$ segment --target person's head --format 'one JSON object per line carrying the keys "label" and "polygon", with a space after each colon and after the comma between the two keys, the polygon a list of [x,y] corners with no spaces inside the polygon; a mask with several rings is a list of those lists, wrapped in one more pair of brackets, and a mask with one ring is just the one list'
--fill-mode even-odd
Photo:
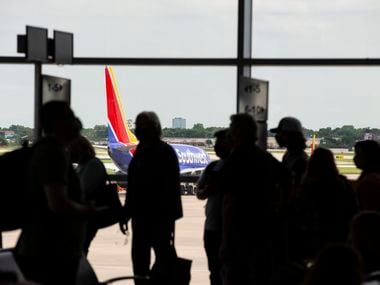
{"label": "person's head", "polygon": [[368,273],[374,271],[380,270],[380,213],[373,211],[363,211],[354,217],[351,224],[351,238],[353,246],[361,255],[363,259],[365,270]]}
{"label": "person's head", "polygon": [[354,149],[355,150],[354,161],[355,165],[360,169],[366,172],[380,171],[380,144],[373,140],[363,140],[365,141],[360,141],[355,144]]}
{"label": "person's head", "polygon": [[71,141],[79,136],[82,125],[80,121],[74,114],[74,113],[66,102],[62,101],[51,101],[46,103],[41,107],[40,112],[40,121],[43,132],[47,135],[51,135],[57,138],[62,142],[66,143]]}
{"label": "person's head", "polygon": [[292,148],[301,149],[306,149],[306,143],[305,145],[306,140],[303,133],[301,122],[297,118],[291,117],[285,117],[280,120],[278,127],[271,129],[270,128],[270,132],[275,134],[275,138],[280,147]]}
{"label": "person's head", "polygon": [[214,135],[216,139],[215,143],[214,148],[216,154],[219,158],[224,159],[228,156],[231,148],[230,145],[227,134],[228,133],[228,129],[223,129],[218,131],[214,133]]}
{"label": "person's head", "polygon": [[333,153],[329,150],[324,148],[317,148],[313,153],[310,158],[308,162],[307,170],[306,175],[307,177],[320,178],[320,179],[337,177],[340,174],[336,166],[334,157]]}
{"label": "person's head", "polygon": [[77,163],[81,164],[86,162],[95,157],[95,151],[90,141],[86,138],[82,136],[79,136],[79,137],[75,139],[70,143],[69,148],[71,159],[73,163]]}
{"label": "person's head", "polygon": [[306,276],[306,285],[334,285],[338,284],[353,285],[362,285],[362,265],[360,256],[355,249],[347,245],[341,244],[332,244],[325,247],[319,254],[313,266]]}
{"label": "person's head", "polygon": [[148,111],[144,111],[144,112],[139,113],[136,118],[135,125],[135,134],[137,138],[140,142],[148,142],[155,141],[160,139],[162,135],[162,131],[160,122],[158,117],[156,113]]}
{"label": "person's head", "polygon": [[254,119],[251,115],[244,113],[237,114],[231,115],[230,120],[230,126],[228,134],[230,143],[231,141],[231,146],[234,146],[243,144],[250,143],[254,144],[257,139],[257,125]]}

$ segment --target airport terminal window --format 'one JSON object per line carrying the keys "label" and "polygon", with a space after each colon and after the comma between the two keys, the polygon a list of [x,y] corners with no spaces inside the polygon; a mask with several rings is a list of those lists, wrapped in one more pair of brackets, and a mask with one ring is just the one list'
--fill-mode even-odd
{"label": "airport terminal window", "polygon": [[379,57],[380,42],[377,40],[380,3],[369,0],[358,1],[296,1],[292,0],[258,1],[253,0],[253,38],[253,57],[270,58],[354,58]]}
{"label": "airport terminal window", "polygon": [[[16,124],[32,127],[33,125],[33,119],[34,113],[33,109],[34,105],[34,98],[33,94],[34,88],[34,69],[32,65],[14,65],[2,64],[0,67],[0,102],[2,102],[0,105],[0,128],[6,128],[12,125],[18,125]],[[8,111],[12,109],[12,113]]]}
{"label": "airport terminal window", "polygon": [[[185,117],[187,121],[187,127],[191,128],[195,123],[202,123],[206,127],[216,126],[221,127],[227,126],[229,122],[229,116],[236,111],[235,106],[236,96],[236,72],[235,68],[221,67],[146,67],[114,66],[113,69],[121,100],[124,106],[125,114],[128,119],[134,119],[138,113],[144,110],[151,110],[156,111],[161,120],[163,127],[171,127],[173,117]],[[105,100],[104,73],[104,66],[66,66],[62,68],[53,66],[48,66],[43,69],[48,74],[53,74],[60,77],[71,78],[72,82],[72,105],[75,111],[82,119],[85,127],[92,127],[97,124],[104,126],[107,122]],[[87,106],[90,100],[91,104],[90,110]]]}
{"label": "airport terminal window", "polygon": [[[110,5],[98,2],[88,8],[85,2],[69,1],[62,6],[38,0],[20,11],[9,4],[0,13],[2,22],[13,28],[1,35],[5,39],[0,46],[0,54],[15,54],[14,40],[17,33],[22,33],[25,27],[15,20],[22,16],[32,25],[48,26],[51,34],[52,28],[74,32],[76,57],[164,57],[173,58],[218,57],[235,58],[237,41],[237,1],[222,1],[206,4],[202,1],[170,0],[155,2],[144,0],[137,3],[131,0]],[[312,58],[327,57],[331,58],[376,56],[379,44],[375,41],[376,16],[380,8],[370,0],[363,0],[359,8],[352,3],[332,3],[328,2],[306,3],[291,0],[271,1],[253,0],[253,49],[253,57],[277,58],[304,57]],[[295,111],[296,106],[305,111],[316,102],[322,102],[326,96],[341,99],[354,101],[357,95],[363,93],[355,84],[369,80],[368,86],[373,86],[374,70],[366,68],[330,68],[324,69],[310,68],[306,73],[315,84],[301,84],[305,75],[300,68],[285,68],[253,67],[252,76],[270,81],[270,111],[275,115],[269,117],[277,120],[284,110]],[[125,67],[127,77],[118,81],[128,82],[127,86],[135,84],[132,94],[140,94],[134,98],[144,98],[144,94],[158,93],[154,88],[161,88],[164,97],[160,99],[161,107],[170,104],[181,98],[181,105],[191,109],[195,101],[215,100],[212,94],[225,94],[230,107],[212,110],[224,115],[235,111],[236,80],[235,67],[152,67]],[[73,107],[85,100],[88,93],[101,99],[103,95],[102,66],[67,66],[61,68],[44,64],[43,71],[72,79]],[[29,84],[19,84],[11,90],[8,84],[2,85],[3,94],[14,94],[18,99],[28,97],[22,102],[32,102],[33,76],[19,73],[20,67],[3,65],[0,71],[5,83],[8,73]],[[197,105],[205,115],[211,102]],[[337,119],[337,124],[355,110],[350,109]],[[295,104],[291,104],[294,94],[304,94]],[[101,113],[103,108],[101,103],[94,108],[94,112]],[[157,97],[143,102],[155,101]],[[322,76],[331,73],[331,78]],[[144,82],[153,83],[145,87]],[[50,24],[54,18],[54,27]],[[320,107],[326,113],[328,109]],[[352,86],[351,88],[335,86]],[[36,22],[36,15],[40,16]],[[167,125],[170,120],[166,118]]]}
{"label": "airport terminal window", "polygon": [[269,104],[269,119],[268,123],[269,127],[274,127],[280,119],[284,116],[292,115],[298,117],[303,123],[306,128],[315,130],[328,127],[334,128],[346,125],[352,125],[358,128],[380,128],[380,123],[378,116],[378,84],[379,68],[334,68],[330,67],[326,68],[271,68],[257,67],[253,69],[253,77],[270,81]]}
{"label": "airport terminal window", "polygon": [[[173,58],[177,57],[194,58],[233,58],[234,64],[227,67],[215,66],[155,66],[149,65],[135,66],[113,66],[117,83],[127,119],[133,119],[140,110],[155,110],[160,117],[163,127],[171,127],[172,118],[178,116],[188,118],[187,127],[200,122],[206,127],[213,126],[224,127],[228,125],[230,114],[236,112],[237,20],[237,1],[171,0],[154,1],[150,0],[128,0],[111,3],[97,1],[88,6],[88,1],[67,0],[60,6],[52,1],[37,0],[32,3],[23,0],[23,10],[12,4],[6,5],[0,12],[0,24],[8,28],[0,32],[1,41],[0,56],[17,56],[15,45],[15,35],[23,33],[26,24],[46,27],[74,33],[74,57]],[[371,0],[353,1],[336,1],[252,0],[253,6],[253,58],[355,58],[378,57],[379,43],[376,39],[380,6]],[[258,67],[252,66],[252,77],[269,81],[269,116],[268,127],[274,127],[282,116],[291,115],[298,117],[306,128],[339,127],[343,125],[378,128],[378,108],[377,97],[379,68],[357,67]],[[59,67],[52,65],[43,65],[43,73],[72,79],[72,106],[86,127],[106,124],[104,81],[104,64],[84,66],[79,65]],[[13,123],[33,126],[34,86],[34,65],[1,65],[0,67],[0,96],[4,104],[0,104],[0,114],[6,114],[1,110],[13,110],[11,115],[1,116],[1,128]],[[209,279],[202,244],[203,206],[191,197],[184,197],[184,201],[194,203],[184,206],[191,209],[178,224],[179,252],[194,261],[193,280],[208,280],[196,284],[205,284]],[[91,257],[101,278],[115,277],[114,272],[124,272],[126,266],[131,270],[129,250],[130,243],[126,245],[116,229],[101,233],[97,249],[108,251]],[[16,240],[16,233],[7,233],[7,242]],[[121,263],[120,267],[114,262],[109,262],[110,258]],[[188,228],[196,224],[198,232]]]}
{"label": "airport terminal window", "polygon": [[58,4],[41,0],[37,0],[32,3],[28,1],[23,1],[22,5],[4,5],[0,12],[0,22],[3,26],[12,27],[0,32],[2,40],[0,47],[0,55],[17,55],[15,45],[16,34],[24,32],[26,24],[45,27],[74,33],[74,56],[80,57],[236,57],[237,17],[237,1],[223,0],[218,1],[186,0],[167,0],[163,1],[141,0],[137,1],[131,0],[107,2],[103,1],[81,1],[69,0]]}

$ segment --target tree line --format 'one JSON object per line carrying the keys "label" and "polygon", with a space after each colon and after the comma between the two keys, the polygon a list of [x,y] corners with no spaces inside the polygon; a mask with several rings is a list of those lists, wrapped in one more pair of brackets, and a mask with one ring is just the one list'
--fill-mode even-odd
{"label": "tree line", "polygon": [[[305,136],[310,139],[314,133],[320,144],[318,145],[330,148],[352,148],[356,142],[364,139],[365,137],[377,140],[380,139],[380,129],[372,128],[356,128],[351,125],[347,125],[337,128],[322,128],[318,130],[304,129]],[[212,138],[215,132],[224,128],[220,127],[204,127],[202,123],[197,123],[191,128],[184,129],[176,128],[163,128],[163,136],[167,138]],[[20,125],[12,125],[7,128],[0,128],[1,135],[0,138],[0,145],[8,145],[6,144],[17,145],[26,139],[33,142],[33,129],[29,127],[25,127]],[[81,133],[90,140],[94,142],[106,143],[108,135],[108,129],[106,125],[95,125],[94,128],[84,128]],[[14,131],[14,136],[10,138],[6,139],[3,131]],[[274,136],[269,131],[267,136]]]}

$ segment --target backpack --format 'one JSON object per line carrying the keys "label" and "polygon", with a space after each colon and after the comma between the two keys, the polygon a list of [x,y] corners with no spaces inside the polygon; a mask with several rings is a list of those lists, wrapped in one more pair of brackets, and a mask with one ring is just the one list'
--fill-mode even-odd
{"label": "backpack", "polygon": [[19,229],[23,226],[26,221],[29,214],[28,209],[27,197],[29,165],[32,154],[33,147],[23,147],[9,152],[8,152],[0,156],[0,175],[1,179],[0,192],[0,231],[7,231]]}

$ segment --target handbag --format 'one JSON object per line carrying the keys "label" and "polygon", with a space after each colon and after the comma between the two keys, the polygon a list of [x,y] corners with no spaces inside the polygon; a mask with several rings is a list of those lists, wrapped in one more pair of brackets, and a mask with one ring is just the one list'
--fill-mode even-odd
{"label": "handbag", "polygon": [[176,256],[173,265],[171,280],[169,280],[169,284],[176,285],[188,285],[190,284],[191,276],[191,270],[192,260]]}
{"label": "handbag", "polygon": [[107,180],[105,184],[96,191],[94,198],[96,209],[95,213],[90,222],[91,225],[99,229],[111,226],[119,222],[121,218],[122,210],[122,206],[119,197],[118,192],[118,188],[117,184],[112,184],[108,175],[106,173]]}
{"label": "handbag", "polygon": [[[171,241],[172,259],[170,266],[170,273],[166,275],[165,285],[189,285],[191,278],[191,270],[192,260],[180,257],[178,257],[175,247],[174,243],[175,237],[175,229],[174,227]],[[160,276],[158,269],[154,264],[151,272],[149,285],[161,285],[162,282],[158,281],[159,279],[155,276]]]}

